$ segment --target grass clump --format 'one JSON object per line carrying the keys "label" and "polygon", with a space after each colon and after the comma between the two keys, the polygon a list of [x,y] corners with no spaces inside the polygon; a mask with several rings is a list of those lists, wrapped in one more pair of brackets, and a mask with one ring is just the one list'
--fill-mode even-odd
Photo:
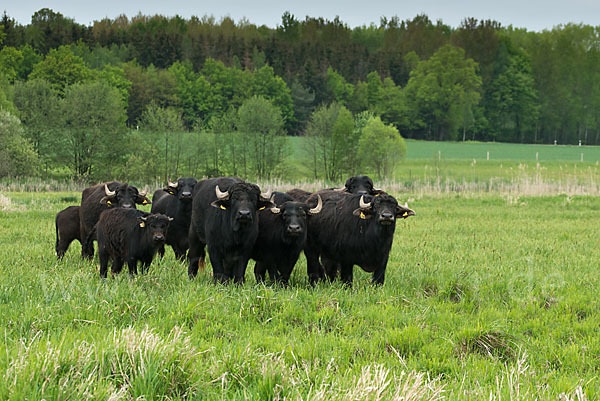
{"label": "grass clump", "polygon": [[466,355],[475,353],[487,357],[498,358],[505,361],[510,360],[514,360],[517,355],[518,347],[515,338],[504,331],[498,330],[468,330],[459,337],[457,353],[464,358]]}

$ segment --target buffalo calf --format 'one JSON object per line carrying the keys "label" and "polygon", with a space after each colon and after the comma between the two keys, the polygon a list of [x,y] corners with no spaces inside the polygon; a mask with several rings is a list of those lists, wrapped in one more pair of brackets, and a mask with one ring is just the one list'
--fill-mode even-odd
{"label": "buffalo calf", "polygon": [[124,263],[128,264],[130,275],[137,274],[137,265],[139,260],[142,264],[142,273],[148,268],[159,247],[164,245],[167,229],[172,218],[159,214],[152,214],[134,209],[114,208],[101,213],[96,229],[100,267],[100,276],[106,279],[109,259],[112,259],[112,269],[113,274],[119,273],[122,269]]}
{"label": "buffalo calf", "polygon": [[79,210],[80,218],[80,232],[82,243],[82,257],[91,259],[94,253],[93,242],[95,239],[94,228],[102,212],[110,208],[130,208],[135,209],[137,204],[145,205],[150,203],[149,199],[145,196],[147,193],[147,187],[140,193],[136,187],[124,183],[114,182],[110,182],[86,188],[82,193],[82,197],[81,206]]}

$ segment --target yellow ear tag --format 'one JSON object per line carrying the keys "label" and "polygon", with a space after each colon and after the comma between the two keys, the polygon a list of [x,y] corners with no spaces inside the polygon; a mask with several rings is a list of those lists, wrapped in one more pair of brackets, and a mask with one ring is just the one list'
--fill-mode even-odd
{"label": "yellow ear tag", "polygon": [[222,205],[220,205],[220,208],[224,210],[226,210],[226,207]]}
{"label": "yellow ear tag", "polygon": [[262,207],[258,209],[260,210],[258,211],[263,210],[267,207],[265,206]]}
{"label": "yellow ear tag", "polygon": [[107,204],[110,205],[112,205],[112,202],[109,200],[107,200]]}
{"label": "yellow ear tag", "polygon": [[144,199],[142,204],[145,205],[149,202],[145,199]]}
{"label": "yellow ear tag", "polygon": [[143,222],[142,222],[138,225],[142,228],[146,227],[145,226],[145,223]]}
{"label": "yellow ear tag", "polygon": [[404,212],[403,217],[404,217],[408,215],[408,212]]}
{"label": "yellow ear tag", "polygon": [[361,211],[360,216],[361,219],[366,219],[366,217],[364,213],[364,212]]}

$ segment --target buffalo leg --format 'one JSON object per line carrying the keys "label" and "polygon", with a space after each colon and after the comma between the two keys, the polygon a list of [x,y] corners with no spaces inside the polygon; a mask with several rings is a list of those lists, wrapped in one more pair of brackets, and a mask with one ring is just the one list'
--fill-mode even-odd
{"label": "buffalo leg", "polygon": [[372,277],[372,282],[373,284],[382,285],[384,284],[385,277],[385,273],[389,256],[389,255],[390,254],[386,255],[380,266],[377,268],[375,270]]}
{"label": "buffalo leg", "polygon": [[[209,246],[208,249],[210,259],[213,271],[213,279],[215,283],[220,283],[225,284],[231,279],[232,275],[226,272],[226,268],[223,256],[219,252],[217,248]],[[190,253],[192,248],[190,246]],[[190,243],[191,246],[191,240]]]}
{"label": "buffalo leg", "polygon": [[180,261],[184,261],[186,257],[186,253],[189,246],[188,245],[188,241],[187,237],[178,240],[172,247],[175,254],[177,260]]}
{"label": "buffalo leg", "polygon": [[376,269],[373,274],[372,278],[372,282],[373,284],[382,285],[384,284],[386,267],[386,263],[384,265]]}
{"label": "buffalo leg", "polygon": [[336,279],[338,270],[340,269],[340,264],[333,260],[324,258],[321,258],[322,265],[325,273],[329,281],[333,281]]}
{"label": "buffalo leg", "polygon": [[143,274],[148,273],[150,265],[151,265],[151,260],[149,261],[145,260],[147,261],[143,261],[141,265],[141,273]]}
{"label": "buffalo leg", "polygon": [[[128,262],[129,273],[131,277],[132,276],[137,275],[138,271],[137,270],[137,260],[135,259],[129,259]],[[143,272],[143,268],[142,266],[142,270]]]}
{"label": "buffalo leg", "polygon": [[275,270],[277,275],[276,279],[278,283],[282,284],[284,286],[289,286],[289,279],[294,266],[294,264],[288,265],[287,264],[283,266],[277,266]]}
{"label": "buffalo leg", "polygon": [[60,238],[57,242],[55,247],[56,253],[58,259],[62,259],[64,255],[69,247],[72,240],[66,240],[62,238]]}
{"label": "buffalo leg", "polygon": [[113,261],[111,270],[113,274],[117,274],[121,272],[124,263],[123,259],[119,258],[115,258]]}
{"label": "buffalo leg", "polygon": [[158,251],[157,251],[161,259],[164,257],[165,252],[165,248],[164,244],[159,246]]}
{"label": "buffalo leg", "polygon": [[81,254],[83,259],[87,259],[89,260],[93,259],[94,253],[93,238],[87,239],[88,233],[84,232],[82,232],[82,247]]}
{"label": "buffalo leg", "polygon": [[315,285],[318,281],[322,280],[324,276],[323,269],[319,261],[319,257],[318,253],[315,253],[307,248],[305,250],[305,254],[307,262],[307,272],[309,279],[310,285]]}
{"label": "buffalo leg", "polygon": [[349,286],[352,286],[353,276],[353,267],[352,263],[347,265],[342,265],[341,270],[341,281],[345,284]]}
{"label": "buffalo leg", "polygon": [[59,229],[57,224],[56,229],[56,240],[55,249],[57,257],[60,261],[63,257],[69,247],[71,243],[76,237],[70,236],[65,237],[64,233],[60,233]]}
{"label": "buffalo leg", "polygon": [[255,277],[257,282],[260,283],[264,282],[266,277],[267,267],[264,263],[260,262],[257,261],[255,265],[254,270]]}
{"label": "buffalo leg", "polygon": [[[101,278],[107,278],[107,275],[109,256],[105,249],[99,249],[100,272],[100,274]],[[113,267],[114,265],[115,261],[114,263],[113,261]]]}
{"label": "buffalo leg", "polygon": [[[232,272],[234,283],[239,284],[243,284],[245,280],[245,274],[249,258],[243,256],[242,258],[234,260],[232,268]],[[212,264],[212,258],[211,261]]]}
{"label": "buffalo leg", "polygon": [[201,242],[197,235],[195,231],[190,227],[189,236],[189,244],[190,246],[188,254],[188,275],[191,280],[196,277],[199,268],[199,264],[204,263],[205,255],[205,249],[204,251],[205,244]]}
{"label": "buffalo leg", "polygon": [[177,261],[184,261],[185,259],[186,254],[185,250],[183,250],[177,245],[173,245],[173,247],[172,247]]}

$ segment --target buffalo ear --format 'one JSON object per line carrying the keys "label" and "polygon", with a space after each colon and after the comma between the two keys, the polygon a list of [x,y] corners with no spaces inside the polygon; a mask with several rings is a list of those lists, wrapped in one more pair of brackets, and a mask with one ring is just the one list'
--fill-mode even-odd
{"label": "buffalo ear", "polygon": [[405,206],[399,205],[396,208],[395,214],[397,218],[407,218],[411,216],[415,216],[415,212],[411,209],[408,208],[407,204],[403,205]]}
{"label": "buffalo ear", "polygon": [[175,195],[176,194],[175,190],[171,187],[167,186],[169,187],[163,188],[163,192],[164,191],[171,195]]}
{"label": "buffalo ear", "polygon": [[113,206],[112,205],[112,201],[114,201],[114,196],[104,196],[100,201],[101,204],[106,205],[109,207]]}
{"label": "buffalo ear", "polygon": [[137,204],[146,205],[153,203],[146,197],[141,195],[137,195],[136,197],[136,201],[135,201]]}
{"label": "buffalo ear", "polygon": [[214,201],[209,205],[216,208],[225,210],[227,209],[229,205],[227,200],[225,199],[218,199]]}
{"label": "buffalo ear", "polygon": [[353,211],[353,215],[356,216],[360,217],[362,219],[369,219],[372,217],[372,213],[370,209],[364,209],[358,208]]}
{"label": "buffalo ear", "polygon": [[259,199],[258,204],[257,203],[258,210],[261,210],[267,208],[272,208],[277,206],[272,202],[269,200],[265,200]]}

